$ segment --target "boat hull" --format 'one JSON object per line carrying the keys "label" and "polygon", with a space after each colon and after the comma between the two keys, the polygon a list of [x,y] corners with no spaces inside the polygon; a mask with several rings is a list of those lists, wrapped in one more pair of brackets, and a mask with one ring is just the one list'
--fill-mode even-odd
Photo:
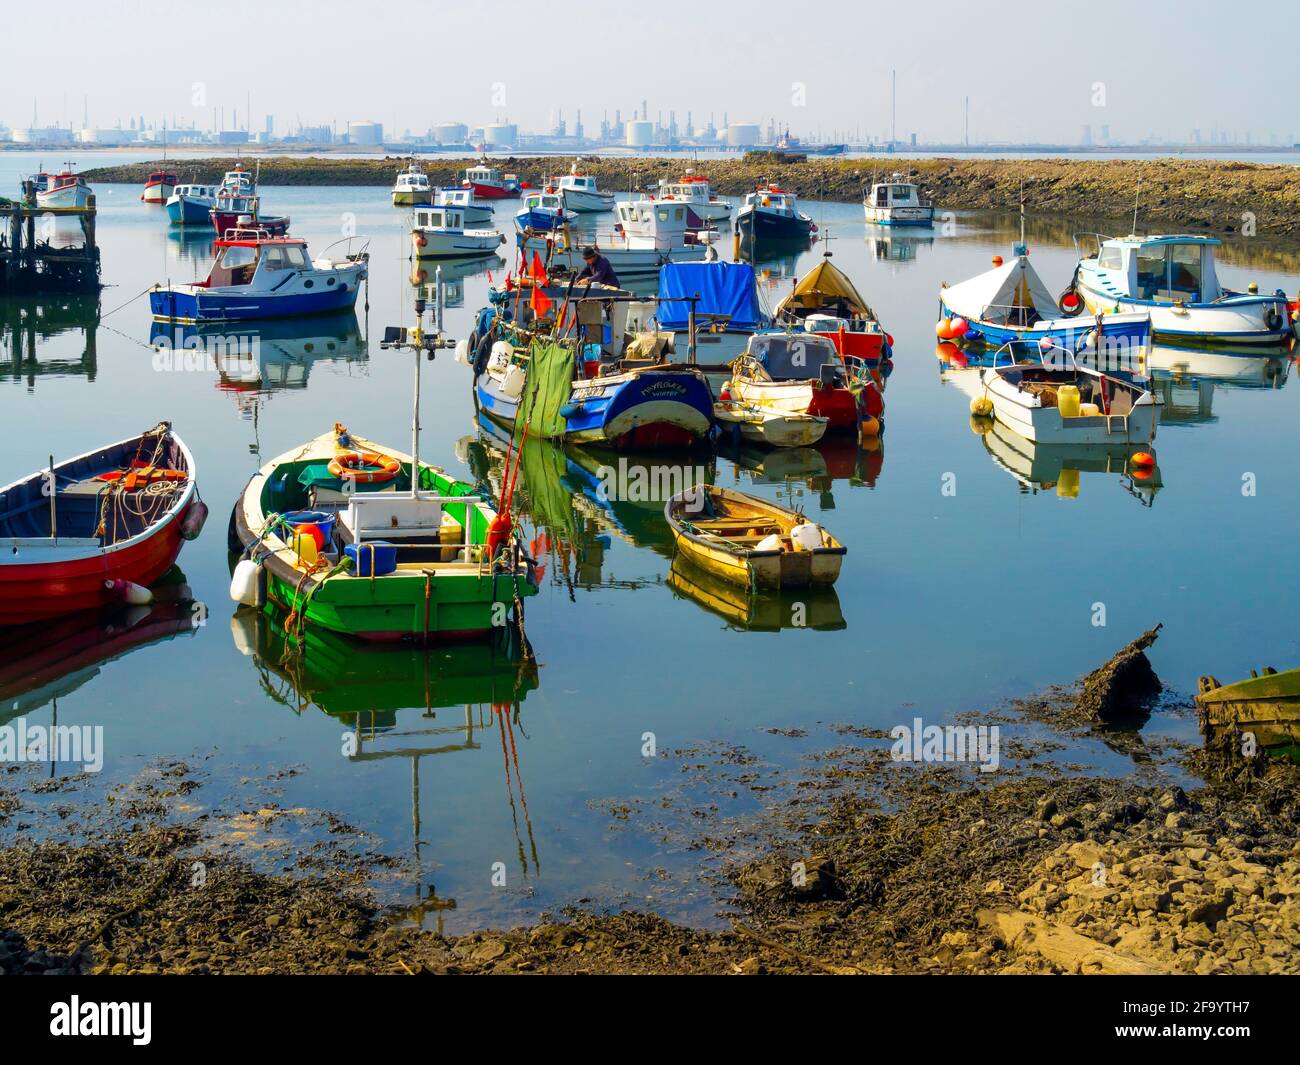
{"label": "boat hull", "polygon": [[475,198],[483,200],[510,199],[519,197],[519,190],[508,187],[474,182],[466,182],[463,187],[472,188]]}
{"label": "boat hull", "polygon": [[426,190],[394,190],[391,195],[393,206],[398,207],[429,206],[432,202],[433,196],[432,189]]}
{"label": "boat hull", "polygon": [[[1030,326],[1018,326],[992,322],[962,314],[961,309],[948,306],[941,295],[940,302],[941,315],[946,318],[963,317],[972,328],[960,341],[975,346],[998,347],[1013,341],[1037,342],[1047,340],[1069,351],[1095,349],[1096,318],[1086,314],[1041,321]],[[1102,350],[1116,353],[1127,352],[1135,358],[1151,343],[1153,321],[1145,311],[1133,312],[1104,313],[1102,321]]]}
{"label": "boat hull", "polygon": [[739,212],[736,219],[737,230],[743,236],[761,240],[799,241],[808,239],[811,235],[812,227],[811,220],[801,215],[786,215],[759,209]]}
{"label": "boat hull", "polygon": [[155,205],[165,205],[168,200],[174,193],[176,186],[172,183],[160,183],[147,183],[141,195],[142,202]]}
{"label": "boat hull", "polygon": [[865,220],[869,223],[884,226],[907,227],[933,227],[934,207],[877,207],[870,205],[864,205]]}
{"label": "boat hull", "polygon": [[[618,449],[648,450],[690,448],[708,439],[714,424],[712,394],[703,375],[679,370],[649,370],[631,374],[575,382],[569,401],[561,412],[565,419],[564,440],[579,444],[603,444]],[[485,372],[476,380],[476,395],[482,412],[502,425],[514,425],[520,401],[504,392],[495,378]]]}
{"label": "boat hull", "polygon": [[205,198],[193,198],[174,194],[167,202],[166,207],[170,224],[177,225],[210,228],[212,224],[211,213],[214,204],[212,200]]}
{"label": "boat hull", "polygon": [[[264,231],[271,236],[282,236],[287,233],[290,223],[289,216],[263,216],[259,215],[245,226]],[[217,233],[222,234],[239,226],[240,219],[247,216],[247,212],[231,211],[223,211],[213,208],[210,212],[210,220]]]}
{"label": "boat hull", "polygon": [[[415,257],[419,260],[456,258],[477,258],[495,254],[495,249],[505,241],[503,235],[496,231],[466,231],[459,233],[422,230],[413,234],[412,240]],[[419,241],[422,237],[425,242],[422,246]]]}
{"label": "boat hull", "polygon": [[[1114,311],[1149,314],[1153,338],[1164,341],[1198,344],[1247,345],[1280,345],[1292,336],[1287,299],[1283,296],[1230,295],[1225,299],[1209,304],[1190,304],[1180,307],[1167,303],[1134,299],[1105,290],[1084,270],[1080,270],[1076,289],[1091,313]],[[1271,316],[1275,324],[1268,324]]]}
{"label": "boat hull", "polygon": [[1265,672],[1259,676],[1224,686],[1216,686],[1212,678],[1200,678],[1200,692],[1196,697],[1203,729],[1208,733],[1231,730],[1239,735],[1248,732],[1253,734],[1259,748],[1271,753],[1285,754],[1300,762],[1300,669],[1282,672]]}
{"label": "boat hull", "polygon": [[983,370],[981,379],[985,392],[993,403],[993,415],[1005,425],[1026,439],[1037,443],[1082,445],[1091,444],[1147,443],[1155,438],[1161,405],[1152,398],[1136,404],[1126,415],[1099,415],[1064,418],[1055,406],[1034,406],[1024,400],[1023,394],[1013,385],[1003,380],[992,370]]}
{"label": "boat hull", "polygon": [[87,207],[92,193],[88,187],[80,185],[75,185],[36,193],[37,205],[43,208],[60,209],[79,209]]}
{"label": "boat hull", "polygon": [[153,289],[149,294],[151,311],[155,320],[188,324],[208,322],[288,318],[350,310],[355,306],[359,288],[357,270],[340,271],[336,285],[285,294],[266,292],[256,293],[240,292],[236,289],[217,290],[196,286],[172,286]]}
{"label": "boat hull", "polygon": [[612,210],[615,198],[612,193],[598,193],[562,188],[561,192],[566,210],[577,213],[600,213]]}

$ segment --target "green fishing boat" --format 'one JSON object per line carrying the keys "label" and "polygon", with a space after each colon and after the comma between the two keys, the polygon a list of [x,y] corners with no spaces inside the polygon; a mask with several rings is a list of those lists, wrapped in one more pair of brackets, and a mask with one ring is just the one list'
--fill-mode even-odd
{"label": "green fishing boat", "polygon": [[538,592],[532,565],[513,531],[498,529],[496,510],[475,488],[407,455],[353,435],[337,424],[335,429],[271,460],[251,478],[232,514],[230,545],[243,555],[232,576],[231,598],[244,605],[285,611],[294,632],[308,625],[369,640],[440,640],[479,637],[521,620],[522,599]]}
{"label": "green fishing boat", "polygon": [[1300,762],[1300,668],[1280,673],[1269,667],[1247,679],[1223,686],[1212,675],[1199,678],[1197,701],[1203,730],[1208,735],[1232,731],[1241,734],[1251,732],[1259,748],[1268,753]]}

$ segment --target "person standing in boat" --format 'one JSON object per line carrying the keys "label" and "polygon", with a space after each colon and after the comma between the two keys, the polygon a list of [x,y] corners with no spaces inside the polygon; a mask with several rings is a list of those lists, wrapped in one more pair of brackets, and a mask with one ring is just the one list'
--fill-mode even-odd
{"label": "person standing in boat", "polygon": [[582,254],[585,264],[577,279],[578,283],[585,284],[596,283],[620,288],[618,279],[608,259],[603,256],[592,246],[587,246],[582,249]]}

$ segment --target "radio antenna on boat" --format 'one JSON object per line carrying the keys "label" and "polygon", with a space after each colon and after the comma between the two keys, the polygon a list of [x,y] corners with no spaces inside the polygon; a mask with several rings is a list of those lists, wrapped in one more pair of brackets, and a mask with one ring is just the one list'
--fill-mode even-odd
{"label": "radio antenna on boat", "polygon": [[1140,188],[1141,180],[1139,175],[1136,182],[1135,199],[1135,203],[1132,228],[1131,233],[1133,236],[1137,236],[1136,228],[1140,202]]}

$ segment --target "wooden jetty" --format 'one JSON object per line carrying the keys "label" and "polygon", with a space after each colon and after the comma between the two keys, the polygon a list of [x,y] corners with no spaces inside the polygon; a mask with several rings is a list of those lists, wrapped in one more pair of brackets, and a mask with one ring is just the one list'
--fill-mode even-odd
{"label": "wooden jetty", "polygon": [[[100,288],[100,255],[96,240],[96,201],[92,193],[85,208],[42,208],[36,202],[34,185],[26,180],[20,201],[0,200],[0,296],[19,294],[37,295],[97,292]],[[76,219],[81,226],[81,243],[72,240],[66,228],[56,229],[60,217]]]}

